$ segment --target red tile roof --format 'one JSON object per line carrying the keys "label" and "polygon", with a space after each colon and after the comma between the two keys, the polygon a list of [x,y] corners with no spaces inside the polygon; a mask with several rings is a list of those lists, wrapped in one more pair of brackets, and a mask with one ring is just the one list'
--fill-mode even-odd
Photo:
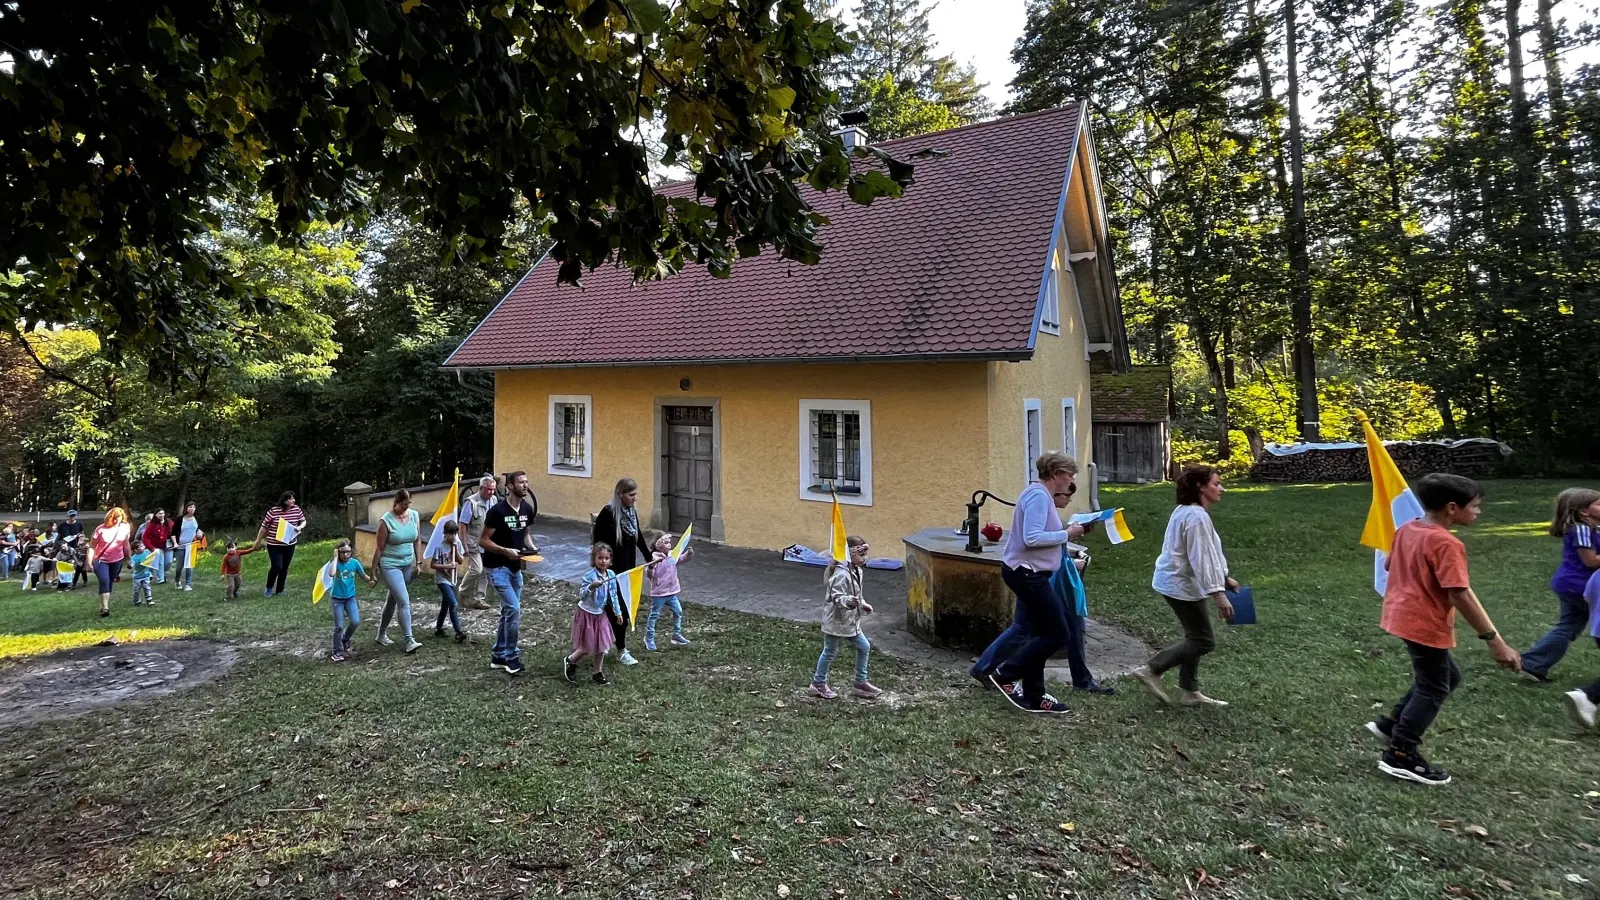
{"label": "red tile roof", "polygon": [[832,221],[820,229],[821,261],[812,266],[783,259],[771,251],[734,262],[731,277],[717,280],[697,266],[661,281],[635,284],[626,269],[606,266],[587,275],[581,288],[559,283],[554,260],[535,266],[446,361],[445,367],[519,367],[904,358],[1028,358],[1032,353],[1035,313],[1060,198],[1078,131],[1080,105],[1074,105],[882,144],[900,156],[935,148],[949,155],[916,161],[915,181],[902,198],[860,206],[839,192],[822,194],[806,189],[805,199]]}

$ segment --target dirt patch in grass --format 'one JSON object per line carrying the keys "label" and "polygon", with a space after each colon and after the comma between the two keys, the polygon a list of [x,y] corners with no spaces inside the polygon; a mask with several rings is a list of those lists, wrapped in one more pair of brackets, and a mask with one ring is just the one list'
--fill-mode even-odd
{"label": "dirt patch in grass", "polygon": [[0,708],[6,711],[0,719],[0,731],[79,715],[97,709],[171,694],[214,680],[229,671],[239,659],[238,651],[225,643],[200,640],[168,640],[81,648],[40,657],[0,671]]}

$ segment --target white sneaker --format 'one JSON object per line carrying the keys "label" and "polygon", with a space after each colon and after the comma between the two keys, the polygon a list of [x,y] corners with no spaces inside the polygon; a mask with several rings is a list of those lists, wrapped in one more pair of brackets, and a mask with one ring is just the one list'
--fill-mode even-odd
{"label": "white sneaker", "polygon": [[1179,702],[1185,706],[1205,706],[1228,707],[1228,702],[1209,697],[1197,691],[1185,691],[1181,694]]}
{"label": "white sneaker", "polygon": [[638,664],[638,660],[633,657],[629,651],[623,650],[618,659],[624,665],[630,666]]}
{"label": "white sneaker", "polygon": [[1597,727],[1597,705],[1589,699],[1585,691],[1581,689],[1576,689],[1566,693],[1570,713],[1576,721],[1585,726],[1592,729]]}
{"label": "white sneaker", "polygon": [[193,591],[192,585],[187,585],[183,587],[183,591],[189,592]]}
{"label": "white sneaker", "polygon": [[376,643],[382,646],[391,646],[395,643],[385,634],[380,634],[376,639]]}
{"label": "white sneaker", "polygon": [[1162,704],[1170,704],[1171,700],[1165,692],[1161,678],[1152,672],[1148,666],[1141,666],[1128,674],[1142,682]]}
{"label": "white sneaker", "polygon": [[413,653],[422,647],[421,643],[411,638],[406,644],[405,651],[408,654]]}

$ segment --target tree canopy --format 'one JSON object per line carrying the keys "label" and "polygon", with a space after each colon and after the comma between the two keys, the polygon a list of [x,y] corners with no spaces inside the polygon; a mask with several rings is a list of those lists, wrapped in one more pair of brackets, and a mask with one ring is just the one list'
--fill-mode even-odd
{"label": "tree canopy", "polygon": [[[506,255],[506,228],[521,202],[545,225],[563,280],[578,281],[585,270],[614,261],[649,279],[695,264],[725,275],[737,257],[769,248],[804,263],[818,259],[817,216],[800,198],[799,181],[823,190],[845,188],[859,201],[900,193],[911,167],[897,163],[852,171],[840,141],[829,136],[833,93],[819,73],[849,46],[832,20],[814,17],[804,0],[674,0],[356,0],[80,3],[19,0],[0,6],[0,45],[11,57],[0,73],[0,316],[15,330],[74,323],[100,335],[113,359],[129,350],[162,376],[188,375],[228,360],[226,343],[210,338],[240,316],[266,313],[272,300],[231,268],[213,235],[229,202],[261,196],[270,212],[252,225],[273,241],[293,245],[315,227],[390,210],[438,232],[455,258],[476,263]],[[658,127],[666,164],[686,164],[696,173],[697,197],[665,198],[650,188],[645,128]]]}

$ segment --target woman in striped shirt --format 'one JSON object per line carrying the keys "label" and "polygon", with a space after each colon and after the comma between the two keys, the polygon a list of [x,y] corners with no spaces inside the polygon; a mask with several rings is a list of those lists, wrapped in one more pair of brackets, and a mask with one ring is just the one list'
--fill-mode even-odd
{"label": "woman in striped shirt", "polygon": [[[304,528],[306,520],[303,510],[298,506],[295,494],[287,490],[265,515],[252,549],[258,549],[265,544],[269,559],[269,569],[264,596],[270,597],[284,592],[285,580],[291,564],[300,530]],[[288,526],[286,533],[280,539],[279,532],[282,523]]]}

